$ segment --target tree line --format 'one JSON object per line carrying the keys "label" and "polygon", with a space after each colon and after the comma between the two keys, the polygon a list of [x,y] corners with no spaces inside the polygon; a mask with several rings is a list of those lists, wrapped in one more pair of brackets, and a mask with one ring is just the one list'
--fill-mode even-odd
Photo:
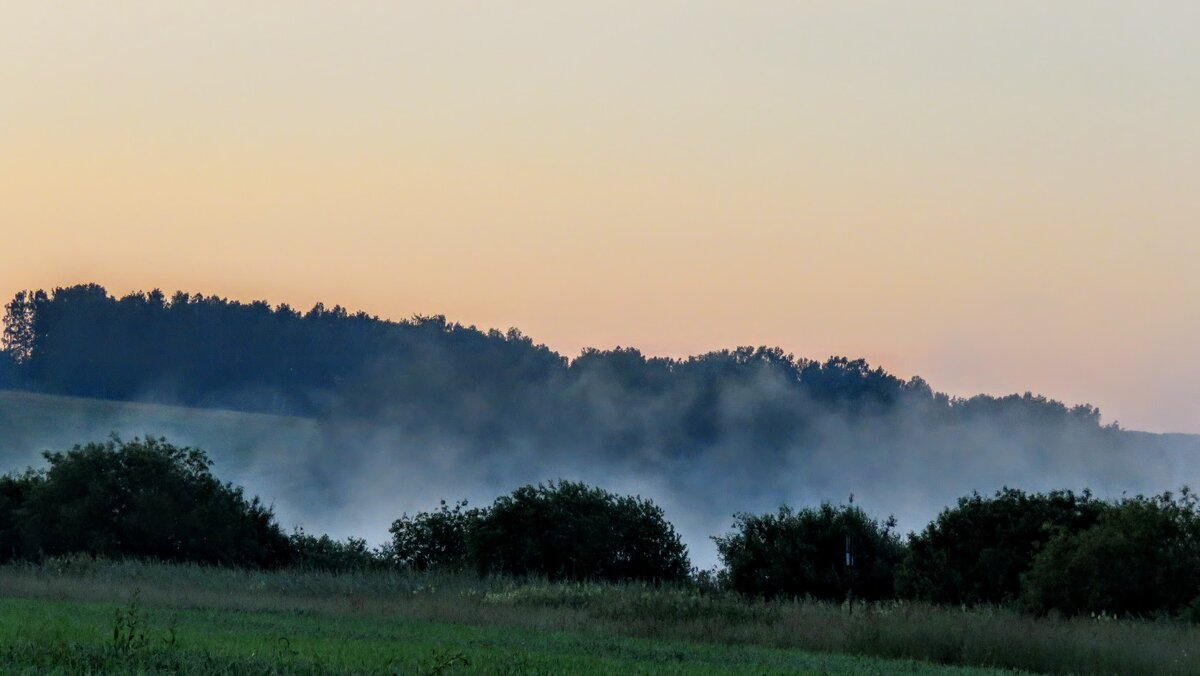
{"label": "tree line", "polygon": [[433,427],[491,446],[501,437],[531,439],[560,448],[594,447],[607,453],[651,447],[678,458],[730,440],[767,452],[803,442],[818,423],[832,413],[865,419],[902,408],[917,413],[923,427],[986,420],[1031,430],[1069,427],[1100,432],[1100,412],[1090,405],[1072,406],[1031,394],[958,398],[935,392],[921,378],[901,379],[860,359],[834,357],[821,361],[800,358],[771,347],[742,347],[680,359],[648,357],[634,348],[588,349],[571,361],[513,329],[483,331],[429,315],[396,322],[318,304],[306,312],[261,301],[243,303],[213,296],[155,291],[114,297],[97,284],[18,293],[6,307],[0,386],[77,396],[173,403]]}
{"label": "tree line", "polygon": [[1125,616],[1178,616],[1200,620],[1200,504],[1192,492],[1100,500],[1087,492],[1028,493],[1015,489],[963,497],[920,531],[901,538],[892,519],[877,520],[853,504],[780,509],[772,513],[735,515],[731,531],[714,537],[724,567],[712,573],[694,570],[676,530],[652,501],[570,481],[523,486],[483,507],[442,503],[431,511],[401,516],[390,526],[391,541],[374,549],[361,539],[336,540],[303,532],[283,533],[269,508],[211,474],[211,461],[198,449],[177,447],[162,439],[112,440],[45,454],[47,467],[0,476],[0,561],[35,561],[72,554],[257,568],[296,567],[335,573],[368,569],[436,570],[559,580],[640,581],[658,584],[695,584],[767,599],[868,600],[912,599],[952,605],[1005,604],[1038,613],[1106,613]]}

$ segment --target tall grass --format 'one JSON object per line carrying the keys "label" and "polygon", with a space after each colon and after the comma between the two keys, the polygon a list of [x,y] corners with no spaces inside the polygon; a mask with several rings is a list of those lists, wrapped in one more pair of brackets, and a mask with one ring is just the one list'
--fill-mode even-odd
{"label": "tall grass", "polygon": [[0,596],[102,601],[122,600],[139,589],[141,602],[151,606],[309,612],[397,617],[476,625],[505,626],[723,644],[739,644],[919,660],[955,665],[1010,668],[1046,673],[1131,674],[1200,674],[1200,627],[1163,621],[1035,618],[999,608],[949,608],[909,603],[856,604],[852,613],[841,605],[810,602],[768,602],[748,600],[723,592],[629,584],[552,584],[541,581],[430,573],[365,572],[338,575],[295,571],[267,572],[133,562],[110,562],[73,558],[41,564],[0,567]]}

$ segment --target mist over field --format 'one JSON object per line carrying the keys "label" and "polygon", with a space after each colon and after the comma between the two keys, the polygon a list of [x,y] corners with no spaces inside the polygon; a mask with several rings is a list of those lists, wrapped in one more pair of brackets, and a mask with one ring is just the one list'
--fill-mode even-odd
{"label": "mist over field", "polygon": [[706,569],[718,563],[709,536],[726,530],[735,511],[770,511],[785,502],[795,505],[844,500],[852,493],[857,504],[878,515],[896,514],[901,531],[918,530],[942,508],[973,489],[985,492],[1007,485],[1033,490],[1089,487],[1102,496],[1171,490],[1195,482],[1200,464],[1200,436],[1160,435],[1073,426],[1031,431],[998,420],[927,428],[918,411],[898,409],[865,422],[832,415],[819,419],[806,443],[774,448],[755,444],[740,432],[749,402],[768,393],[752,389],[721,406],[728,433],[698,456],[671,457],[650,444],[612,455],[595,442],[567,446],[530,437],[507,437],[482,446],[461,431],[376,424],[347,419],[318,419],[6,392],[0,393],[0,460],[7,469],[40,464],[40,450],[63,450],[78,442],[102,439],[115,432],[123,437],[162,435],[175,442],[204,448],[214,458],[216,474],[273,504],[282,525],[340,536],[357,535],[377,544],[386,538],[388,524],[402,513],[430,509],[441,499],[465,499],[480,506],[522,484],[560,478],[580,480],[620,492],[637,493],[657,501],[683,536],[695,565]]}

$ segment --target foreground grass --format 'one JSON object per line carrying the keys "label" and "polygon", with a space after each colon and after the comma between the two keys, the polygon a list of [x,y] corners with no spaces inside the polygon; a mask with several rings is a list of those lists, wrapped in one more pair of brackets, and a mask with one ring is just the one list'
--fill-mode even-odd
{"label": "foreground grass", "polygon": [[184,671],[211,673],[443,673],[462,670],[477,673],[678,673],[983,674],[987,671],[940,667],[908,661],[817,654],[752,646],[723,646],[495,626],[474,626],[395,618],[303,612],[250,612],[210,608],[132,609],[137,618],[132,635],[113,619],[128,617],[131,607],[93,602],[0,599],[0,643],[9,647],[0,657],[5,672],[46,673]]}
{"label": "foreground grass", "polygon": [[[179,671],[214,673],[447,673],[457,670],[490,673],[990,673],[988,667],[1052,673],[1200,674],[1200,628],[1166,623],[1036,619],[998,610],[965,610],[894,604],[857,608],[852,616],[838,606],[809,603],[754,603],[727,596],[625,585],[554,585],[457,576],[372,573],[339,576],[292,572],[266,573],[151,564],[72,561],[41,567],[0,567],[0,672]],[[120,625],[118,612],[140,619]]]}

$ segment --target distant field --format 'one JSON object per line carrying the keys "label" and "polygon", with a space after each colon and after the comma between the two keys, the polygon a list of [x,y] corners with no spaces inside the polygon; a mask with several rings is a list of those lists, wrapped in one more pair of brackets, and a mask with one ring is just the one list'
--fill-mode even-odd
{"label": "distant field", "polygon": [[167,436],[177,443],[199,446],[208,450],[220,462],[236,463],[244,449],[270,444],[282,447],[286,444],[310,444],[316,435],[316,423],[303,418],[246,413],[231,411],[47,395],[25,392],[0,390],[0,463],[8,467],[39,462],[40,451],[70,448],[74,444],[103,439],[115,432],[125,437],[152,435]]}
{"label": "distant field", "polygon": [[317,432],[315,422],[303,418],[246,413],[231,411],[79,398],[0,390],[0,463],[5,469],[40,463],[40,451],[66,449],[75,444],[104,439],[114,432],[126,438],[136,436],[166,436],[176,443],[203,447],[224,467],[236,467],[248,448],[276,447],[282,452],[289,446],[312,444]]}
{"label": "distant field", "polygon": [[823,603],[752,603],[730,596],[632,586],[525,583],[465,576],[371,573],[338,576],[295,572],[266,573],[131,563],[98,563],[80,559],[38,567],[8,566],[0,570],[0,672],[183,671],[195,673],[656,673],[999,674],[1006,667],[1031,673],[1200,674],[1200,627],[1167,623],[1037,619],[997,610],[966,610],[895,604],[847,609]]}

